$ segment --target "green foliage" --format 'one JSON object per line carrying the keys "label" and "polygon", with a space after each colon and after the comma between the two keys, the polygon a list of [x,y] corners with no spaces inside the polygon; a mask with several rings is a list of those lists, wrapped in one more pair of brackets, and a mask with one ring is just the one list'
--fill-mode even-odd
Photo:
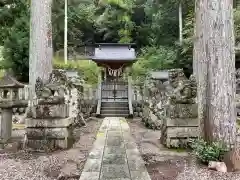
{"label": "green foliage", "polygon": [[221,161],[223,156],[226,151],[227,153],[227,148],[219,142],[215,142],[209,143],[205,141],[202,139],[197,139],[199,140],[192,141],[191,146],[192,148],[194,153],[199,160],[203,163],[207,163],[210,161]]}
{"label": "green foliage", "polygon": [[159,70],[168,69],[174,68],[174,61],[176,58],[177,52],[174,48],[168,47],[160,46],[158,47],[149,47],[143,48],[141,52],[141,56],[142,58],[137,61],[133,66],[131,70],[131,74],[134,80],[137,81],[142,81],[150,71],[155,71]]}
{"label": "green foliage", "polygon": [[3,28],[6,32],[3,34],[6,35],[2,41],[4,47],[3,50],[3,60],[1,63],[2,68],[7,69],[11,69],[18,80],[25,82],[28,82],[28,69],[29,63],[28,65],[29,49],[29,13],[27,4],[22,0],[16,2],[18,6],[8,11],[6,9],[2,9],[1,13],[5,14],[6,16],[5,15],[6,21],[9,17],[10,18],[8,13],[17,13],[18,18],[15,19],[11,21],[11,27],[7,26],[10,24],[5,24]]}
{"label": "green foliage", "polygon": [[93,85],[97,84],[98,80],[98,76],[99,70],[98,66],[93,62],[88,60],[70,61],[66,64],[65,64],[63,60],[55,59],[54,62],[54,68],[59,69],[69,70],[73,70],[77,71],[80,76],[82,76],[87,84]]}
{"label": "green foliage", "polygon": [[[176,67],[183,68],[188,75],[192,73],[193,45],[194,5],[194,1],[190,0],[182,0],[183,24],[183,44],[179,46],[179,27],[178,10],[179,0],[159,0],[157,1],[147,0],[68,0],[68,44],[69,52],[76,51],[79,47],[97,42],[116,42],[127,43],[131,42],[136,43],[138,55],[140,53],[140,60],[133,67],[133,76],[138,79],[144,77],[149,70],[156,70],[172,68]],[[19,79],[27,82],[28,72],[28,62],[29,14],[29,0],[2,0],[0,3],[0,46],[4,46],[3,54],[5,59],[0,65],[3,68],[11,68]],[[53,0],[52,16],[53,34],[53,42],[54,52],[61,51],[64,45],[64,1]],[[240,10],[237,6],[234,13],[235,23],[235,32],[236,44],[240,43]]]}
{"label": "green foliage", "polygon": [[236,44],[239,44],[240,42],[240,8],[239,6],[236,10],[235,8],[234,16],[235,22],[234,21],[235,25],[235,36]]}
{"label": "green foliage", "polygon": [[[69,28],[68,35],[68,45],[69,49],[76,49],[76,48],[85,44],[90,44],[94,43],[95,26],[94,24],[95,18],[96,20],[95,14],[96,8],[92,2],[90,1],[84,1],[74,0],[70,0],[72,1],[68,1],[68,30]],[[64,48],[64,17],[65,16],[64,11],[64,1],[54,0],[53,0],[52,11],[53,36],[53,44],[54,50],[55,52]]]}
{"label": "green foliage", "polygon": [[111,41],[123,43],[128,43],[132,42],[132,32],[134,28],[134,23],[131,19],[131,16],[133,12],[134,2],[135,1],[129,0],[101,0],[98,5],[98,9],[97,14],[98,12],[99,17],[96,22],[97,22],[96,26],[97,25],[99,33],[103,35],[103,40],[107,41]]}

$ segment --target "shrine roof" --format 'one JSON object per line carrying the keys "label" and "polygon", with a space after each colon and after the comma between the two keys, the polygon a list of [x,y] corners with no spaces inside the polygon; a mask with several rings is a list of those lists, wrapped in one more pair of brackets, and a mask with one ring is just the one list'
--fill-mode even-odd
{"label": "shrine roof", "polygon": [[3,76],[0,80],[0,88],[24,88],[25,85],[24,84],[19,82],[14,78],[9,75],[7,75]]}
{"label": "shrine roof", "polygon": [[164,80],[168,79],[169,75],[168,77],[168,71],[154,71],[156,72],[151,72],[150,75],[151,79],[155,79]]}
{"label": "shrine roof", "polygon": [[93,57],[92,60],[101,61],[132,61],[136,60],[136,56],[135,49],[130,46],[134,45],[135,44],[130,44],[112,43],[102,43],[98,44],[95,44],[98,46],[95,48],[95,52]]}

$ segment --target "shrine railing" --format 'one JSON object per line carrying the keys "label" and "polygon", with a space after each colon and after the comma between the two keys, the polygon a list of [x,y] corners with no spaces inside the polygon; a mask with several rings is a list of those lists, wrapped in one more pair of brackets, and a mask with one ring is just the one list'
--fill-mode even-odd
{"label": "shrine railing", "polygon": [[132,99],[132,77],[130,76],[128,76],[128,99],[129,111],[129,115],[132,116],[133,114]]}
{"label": "shrine railing", "polygon": [[96,114],[98,117],[101,113],[101,105],[102,93],[101,95],[102,91],[102,82],[101,73],[98,77],[98,86],[97,99],[98,103],[97,101],[97,110]]}

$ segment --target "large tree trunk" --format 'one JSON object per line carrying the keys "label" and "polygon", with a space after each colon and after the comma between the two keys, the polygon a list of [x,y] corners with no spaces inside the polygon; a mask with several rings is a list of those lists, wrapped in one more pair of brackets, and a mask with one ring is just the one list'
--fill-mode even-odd
{"label": "large tree trunk", "polygon": [[52,33],[51,14],[52,8],[51,10],[52,0],[31,0],[31,9],[30,38],[29,71],[30,96],[31,100],[35,95],[35,86],[36,80],[39,76],[45,83],[47,81],[52,70],[52,58],[53,54],[52,45]]}
{"label": "large tree trunk", "polygon": [[196,40],[194,54],[195,52],[194,59],[195,57],[197,62],[198,84],[198,92],[199,112],[200,124],[204,125],[203,132],[205,139],[211,141],[223,141],[226,145],[231,146],[235,145],[236,135],[236,121],[235,98],[236,89],[235,74],[235,64],[234,41],[233,7],[233,0],[196,0]]}

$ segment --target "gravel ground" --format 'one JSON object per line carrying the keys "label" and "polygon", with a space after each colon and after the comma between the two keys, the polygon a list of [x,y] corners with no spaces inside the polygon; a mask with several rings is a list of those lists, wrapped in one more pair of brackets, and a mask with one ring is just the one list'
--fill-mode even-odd
{"label": "gravel ground", "polygon": [[103,121],[99,119],[89,121],[87,127],[82,127],[74,130],[74,134],[77,140],[72,149],[62,151],[58,151],[51,153],[36,153],[25,150],[21,150],[14,153],[8,152],[0,155],[0,179],[3,180],[57,180],[55,179],[64,180],[78,180],[86,160],[89,152],[95,139],[96,134],[102,122]]}
{"label": "gravel ground", "polygon": [[224,173],[208,170],[207,167],[200,165],[192,158],[188,152],[184,151],[170,150],[164,147],[160,143],[160,131],[156,131],[148,129],[142,124],[140,119],[134,119],[128,121],[132,134],[135,139],[143,158],[145,161],[146,167],[152,180],[240,180],[240,173]]}

